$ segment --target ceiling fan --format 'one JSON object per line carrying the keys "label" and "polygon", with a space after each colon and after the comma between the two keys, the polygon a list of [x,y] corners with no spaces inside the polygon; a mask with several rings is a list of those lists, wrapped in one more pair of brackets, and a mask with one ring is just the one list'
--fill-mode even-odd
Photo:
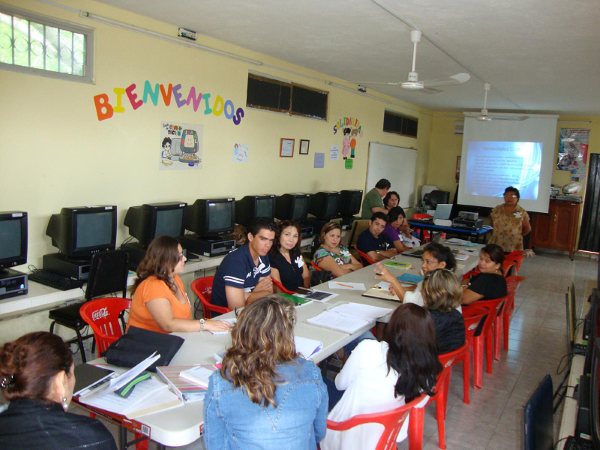
{"label": "ceiling fan", "polygon": [[458,73],[453,75],[446,79],[424,81],[420,81],[416,69],[416,58],[417,46],[421,39],[422,34],[420,30],[411,30],[411,41],[413,45],[412,68],[408,75],[407,81],[381,82],[361,82],[360,85],[369,84],[374,84],[394,86],[400,86],[404,89],[411,90],[417,90],[431,93],[440,92],[439,90],[433,88],[444,86],[456,85],[468,82],[471,76],[467,73]]}
{"label": "ceiling fan", "polygon": [[487,108],[487,102],[488,94],[491,88],[491,83],[484,83],[484,99],[483,106],[480,113],[475,115],[475,118],[480,121],[504,120],[515,121],[519,121],[526,120],[529,116],[500,115],[494,114],[495,115],[490,115]]}

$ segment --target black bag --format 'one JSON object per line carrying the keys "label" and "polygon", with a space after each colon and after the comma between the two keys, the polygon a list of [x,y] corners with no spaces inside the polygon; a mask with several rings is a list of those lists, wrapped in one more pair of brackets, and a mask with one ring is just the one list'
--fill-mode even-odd
{"label": "black bag", "polygon": [[168,365],[183,343],[184,339],[175,335],[159,333],[131,326],[130,326],[127,333],[122,336],[107,349],[104,355],[108,364],[123,367],[132,367],[139,363],[156,351],[162,356],[151,366],[146,370],[155,371],[157,366],[164,366]]}
{"label": "black bag", "polygon": [[323,270],[319,271],[313,270],[310,275],[311,277],[311,281],[310,283],[311,287],[328,281],[333,279],[333,274],[329,271]]}

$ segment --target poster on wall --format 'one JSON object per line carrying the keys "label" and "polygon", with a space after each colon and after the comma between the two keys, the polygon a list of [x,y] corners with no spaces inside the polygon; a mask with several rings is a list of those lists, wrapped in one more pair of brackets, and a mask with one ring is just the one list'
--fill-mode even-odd
{"label": "poster on wall", "polygon": [[571,181],[583,181],[585,177],[588,153],[589,129],[569,128],[561,128],[560,133],[560,140],[557,163],[557,170],[565,170],[571,172]]}
{"label": "poster on wall", "polygon": [[233,162],[238,163],[245,163],[248,161],[249,155],[248,146],[245,144],[241,144],[235,143],[233,149],[233,155],[232,153]]}
{"label": "poster on wall", "polygon": [[343,160],[354,159],[356,156],[358,148],[358,137],[362,135],[362,126],[357,118],[351,117],[341,117],[336,123],[333,128],[333,134],[337,134],[340,129],[342,132],[342,148],[341,152]]}
{"label": "poster on wall", "polygon": [[160,166],[161,170],[176,170],[197,169],[201,167],[202,155],[202,144],[203,126],[198,124],[190,124],[178,122],[168,122],[164,121],[161,125],[160,146]]}

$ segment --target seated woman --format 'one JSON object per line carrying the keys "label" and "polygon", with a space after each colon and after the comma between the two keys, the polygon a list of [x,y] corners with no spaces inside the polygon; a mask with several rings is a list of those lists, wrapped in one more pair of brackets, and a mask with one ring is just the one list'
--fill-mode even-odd
{"label": "seated woman", "polygon": [[395,207],[388,212],[387,224],[382,234],[386,241],[390,243],[400,253],[420,245],[419,239],[413,236],[409,227],[403,209],[399,207]]}
{"label": "seated woman", "polygon": [[204,402],[204,442],[208,450],[237,448],[242,449],[316,449],[318,442],[325,436],[328,396],[320,371],[315,364],[300,357],[296,351],[294,340],[295,309],[292,303],[276,296],[268,296],[245,307],[240,314],[231,334],[232,342],[225,354],[220,371],[213,373]]}
{"label": "seated woman", "polygon": [[73,357],[68,347],[59,336],[46,332],[33,332],[25,335],[12,342],[5,343],[0,349],[0,389],[4,398],[9,401],[8,408],[0,414],[0,448],[7,450],[12,449],[56,449],[116,450],[115,442],[111,434],[101,422],[82,415],[67,412],[75,383]]}
{"label": "seated woman", "polygon": [[299,287],[310,288],[310,273],[302,257],[300,250],[300,240],[301,232],[300,227],[297,223],[285,220],[278,223],[278,235],[276,238],[275,243],[269,255],[269,259],[271,268],[271,276],[276,280],[281,282],[285,288],[291,291],[295,291]]}
{"label": "seated woman", "polygon": [[321,245],[316,251],[313,258],[313,262],[320,268],[331,272],[335,278],[359,269],[363,267],[361,263],[352,255],[347,247],[340,244],[341,238],[341,225],[337,222],[328,222],[323,227],[320,233],[320,239]]}
{"label": "seated woman", "polygon": [[[328,420],[343,421],[355,415],[386,411],[396,408],[417,397],[423,392],[432,395],[437,375],[443,370],[438,360],[433,322],[427,310],[413,304],[399,305],[386,327],[384,341],[364,340],[356,347],[335,379],[335,388],[344,391],[341,398],[329,413]],[[380,424],[366,424],[343,432],[328,430],[325,438],[320,445],[322,450],[338,449],[351,450],[374,449],[382,431]],[[406,438],[407,420],[398,436],[398,441]]]}
{"label": "seated woman", "polygon": [[[430,272],[437,269],[446,269],[454,272],[456,265],[456,261],[450,248],[438,243],[429,243],[424,247],[424,251],[421,258],[422,260],[421,273],[424,277]],[[422,282],[419,282],[415,289],[406,288],[397,280],[396,276],[391,273],[382,265],[378,264],[374,270],[381,279],[390,283],[390,290],[396,294],[404,303],[414,303],[420,306],[424,306],[424,301],[422,295]]]}
{"label": "seated woman", "polygon": [[429,311],[433,320],[436,333],[436,340],[439,353],[446,353],[460,348],[465,342],[465,328],[464,319],[462,313],[457,309],[460,305],[462,296],[462,289],[459,281],[455,275],[448,270],[442,269],[438,269],[429,272],[425,277],[422,286],[422,295],[425,306]]}
{"label": "seated woman", "polygon": [[384,207],[389,211],[393,208],[399,206],[400,198],[399,194],[395,191],[388,191],[386,195],[384,196],[383,201]]}
{"label": "seated woman", "polygon": [[231,327],[227,322],[216,320],[194,320],[191,304],[185,291],[183,283],[178,274],[182,273],[186,259],[181,246],[176,239],[168,236],[158,236],[150,244],[137,270],[138,276],[132,290],[132,304],[127,325],[162,333],[202,331],[226,331]]}
{"label": "seated woman", "polygon": [[472,277],[465,286],[463,284],[462,304],[466,305],[481,299],[495,299],[503,297],[507,295],[507,285],[502,271],[502,267],[504,260],[504,253],[503,248],[495,244],[488,244],[481,249],[479,259],[478,268],[480,272]]}

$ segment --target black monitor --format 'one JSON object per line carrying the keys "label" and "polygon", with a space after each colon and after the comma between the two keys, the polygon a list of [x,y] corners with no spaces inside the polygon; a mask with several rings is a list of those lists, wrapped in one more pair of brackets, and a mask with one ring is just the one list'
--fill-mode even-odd
{"label": "black monitor", "polygon": [[235,198],[221,198],[219,199],[197,199],[192,205],[188,205],[185,209],[184,216],[184,228],[201,236],[213,236],[224,233],[231,232],[235,225]]}
{"label": "black monitor", "polygon": [[428,209],[435,209],[438,204],[449,204],[450,194],[448,191],[434,190],[424,196],[423,200],[424,206]]}
{"label": "black monitor", "polygon": [[52,245],[58,248],[65,257],[71,259],[89,260],[97,252],[115,249],[117,222],[117,207],[112,205],[105,206],[77,207],[70,207],[62,208],[60,213],[52,215],[45,233],[52,238]]}
{"label": "black monitor", "polygon": [[147,247],[156,236],[166,235],[171,236],[176,238],[184,234],[183,220],[184,210],[186,206],[186,202],[169,202],[167,203],[160,203],[146,204],[139,206],[130,207],[127,212],[124,223],[129,229],[129,234],[138,240],[143,247]]}
{"label": "black monitor", "polygon": [[27,212],[17,211],[9,211],[5,212],[0,212],[0,271],[13,266],[24,264],[27,262],[27,253],[28,235]]}
{"label": "black monitor", "polygon": [[301,222],[305,220],[309,210],[310,202],[310,194],[302,193],[289,193],[277,197],[276,202],[275,217],[280,220],[289,220],[299,222]]}
{"label": "black monitor", "polygon": [[263,217],[273,219],[275,213],[276,197],[275,195],[253,195],[244,197],[240,200],[236,201],[235,212],[235,222],[244,226],[247,227],[258,217]]}
{"label": "black monitor", "polygon": [[600,289],[596,288],[592,292],[590,299],[590,309],[585,319],[584,328],[584,337],[588,342],[587,351],[584,366],[583,374],[588,376],[591,372],[591,370],[593,355],[593,345],[592,345],[596,338],[600,338]]}
{"label": "black monitor", "polygon": [[311,199],[310,203],[309,212],[311,214],[320,220],[328,220],[337,217],[340,201],[340,193],[336,191],[324,191],[311,195]]}
{"label": "black monitor", "polygon": [[591,396],[590,401],[590,415],[592,448],[600,449],[600,338],[595,338],[593,345],[593,357],[590,380],[591,384],[589,392]]}
{"label": "black monitor", "polygon": [[339,209],[339,215],[342,217],[350,217],[358,214],[361,208],[362,199],[363,191],[361,190],[340,190]]}

